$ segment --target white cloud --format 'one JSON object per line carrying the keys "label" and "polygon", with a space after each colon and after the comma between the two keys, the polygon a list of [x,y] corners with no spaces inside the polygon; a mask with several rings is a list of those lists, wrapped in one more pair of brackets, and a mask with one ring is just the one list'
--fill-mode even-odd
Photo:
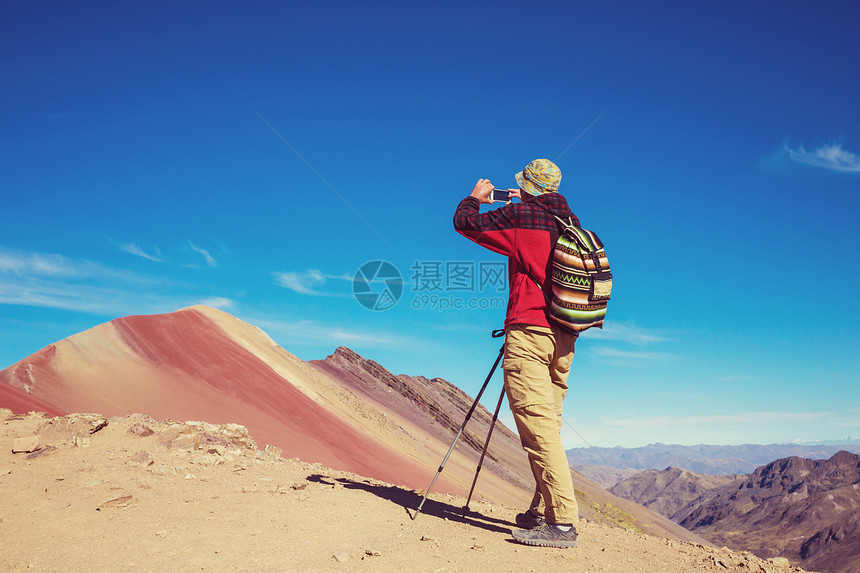
{"label": "white cloud", "polygon": [[94,279],[103,280],[107,278],[131,282],[147,283],[158,282],[150,277],[123,270],[110,268],[98,263],[87,260],[76,259],[69,259],[60,254],[25,252],[10,250],[0,247],[0,274],[10,274],[22,277],[51,277],[81,280]]}
{"label": "white cloud", "polygon": [[676,357],[667,353],[643,351],[622,350],[605,346],[596,346],[590,351],[598,356],[613,359],[636,360],[666,360],[675,359]]}
{"label": "white cloud", "polygon": [[[0,247],[0,305],[10,305],[53,308],[113,317],[134,314],[146,314],[170,312],[201,300],[200,296],[192,292],[176,295],[175,290],[183,287],[168,278],[150,276],[110,267],[92,261],[67,258],[59,254],[51,254],[15,251]],[[219,297],[205,299],[209,305],[224,308],[234,305],[230,299]],[[162,287],[170,287],[166,292]]]}
{"label": "white cloud", "polygon": [[352,348],[359,352],[374,346],[398,347],[412,344],[406,337],[400,336],[395,337],[385,336],[385,331],[378,333],[354,331],[337,326],[323,324],[312,321],[305,320],[294,322],[265,319],[247,318],[248,322],[261,328],[274,339],[290,346],[297,344],[303,345],[324,343],[328,345],[356,345]]}
{"label": "white cloud", "polygon": [[743,382],[747,382],[752,381],[757,379],[757,377],[753,375],[749,374],[733,374],[729,375],[725,375],[716,379],[720,382],[728,383]]}
{"label": "white cloud", "polygon": [[188,243],[189,247],[195,252],[203,256],[207,264],[211,267],[217,267],[218,263],[216,259],[214,259],[208,251],[195,245],[189,240]]}
{"label": "white cloud", "polygon": [[603,420],[604,426],[617,426],[633,431],[637,431],[671,427],[684,427],[697,426],[716,427],[720,425],[734,424],[753,425],[764,425],[783,422],[796,423],[823,420],[832,418],[833,412],[741,412],[737,413],[702,415],[693,415],[683,416],[669,415],[650,418],[630,418],[608,417]]}
{"label": "white cloud", "polygon": [[183,306],[181,302],[146,291],[142,292],[131,283],[112,285],[62,281],[37,277],[0,277],[0,304],[53,308],[101,315],[116,316],[131,314],[144,314],[173,311]]}
{"label": "white cloud", "polygon": [[797,149],[793,149],[785,142],[782,152],[796,162],[841,172],[860,173],[860,157],[856,154],[843,149],[841,144],[822,145],[811,151],[807,151],[802,144]]}
{"label": "white cloud", "polygon": [[326,285],[327,279],[344,280],[352,281],[352,278],[346,275],[327,275],[316,269],[312,269],[305,271],[293,271],[273,272],[276,284],[303,295],[320,296],[346,297],[351,296],[345,293],[338,293],[326,292],[318,289]]}
{"label": "white cloud", "polygon": [[603,329],[599,329],[593,328],[586,331],[583,335],[593,339],[618,341],[625,342],[637,345],[643,345],[661,342],[667,340],[664,336],[654,331],[638,326],[631,321],[622,322],[610,321],[605,324]]}
{"label": "white cloud", "polygon": [[160,252],[156,246],[155,248],[156,255],[152,255],[144,251],[140,246],[135,243],[116,243],[121,250],[130,254],[135,255],[154,262],[163,262]]}
{"label": "white cloud", "polygon": [[27,253],[0,249],[0,273],[11,273],[17,275],[60,276],[71,276],[77,274],[74,269],[62,255],[55,254]]}
{"label": "white cloud", "polygon": [[199,304],[200,304],[224,310],[232,308],[237,304],[234,300],[224,297],[208,297],[200,300]]}

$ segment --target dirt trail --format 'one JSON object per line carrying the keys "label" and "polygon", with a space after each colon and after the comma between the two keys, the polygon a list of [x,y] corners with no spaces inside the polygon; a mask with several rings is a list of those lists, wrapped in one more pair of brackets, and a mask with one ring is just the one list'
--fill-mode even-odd
{"label": "dirt trail", "polygon": [[[580,523],[580,548],[566,550],[534,548],[513,543],[510,534],[516,509],[484,502],[473,503],[469,515],[461,516],[462,498],[434,494],[414,521],[409,512],[421,499],[416,492],[318,465],[279,458],[276,452],[258,451],[242,426],[155,421],[141,415],[118,418],[91,433],[101,423],[99,416],[55,418],[33,415],[8,418],[0,424],[0,561],[5,571],[372,571],[376,572],[543,571],[679,573],[729,571],[782,573],[802,571],[781,560],[765,561],[750,554],[673,541],[589,523]],[[41,450],[12,454],[16,438],[40,435]],[[18,447],[32,449],[19,440]]]}

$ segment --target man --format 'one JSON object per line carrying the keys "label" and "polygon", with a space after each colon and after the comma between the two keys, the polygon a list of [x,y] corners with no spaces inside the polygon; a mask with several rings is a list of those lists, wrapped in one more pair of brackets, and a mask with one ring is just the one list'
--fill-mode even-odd
{"label": "man", "polygon": [[536,482],[535,494],[528,510],[516,516],[516,524],[522,528],[512,532],[516,541],[531,545],[554,547],[577,547],[578,510],[569,467],[561,440],[562,407],[577,334],[565,332],[550,319],[547,298],[551,292],[552,251],[560,233],[560,226],[550,212],[579,226],[564,197],[557,192],[562,174],[555,164],[545,159],[537,159],[515,176],[519,189],[509,189],[509,195],[523,201],[481,214],[479,205],[492,202],[493,185],[489,180],[479,179],[470,196],[460,201],[454,217],[455,230],[483,247],[508,257],[509,298],[505,322],[504,386],[520,437]]}

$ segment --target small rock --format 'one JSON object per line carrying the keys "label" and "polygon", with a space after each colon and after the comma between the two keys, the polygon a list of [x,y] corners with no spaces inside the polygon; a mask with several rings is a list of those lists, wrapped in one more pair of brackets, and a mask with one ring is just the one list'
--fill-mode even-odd
{"label": "small rock", "polygon": [[781,566],[790,566],[790,563],[788,559],[784,557],[774,557],[767,560],[774,565]]}
{"label": "small rock", "polygon": [[430,537],[425,535],[423,535],[420,537],[420,541],[433,541],[435,540]]}
{"label": "small rock", "polygon": [[269,444],[267,444],[264,449],[265,452],[273,454],[275,456],[281,456],[282,452],[282,449],[273,445]]}
{"label": "small rock", "polygon": [[297,482],[293,484],[289,487],[293,490],[303,490],[307,488],[307,482]]}
{"label": "small rock", "polygon": [[91,444],[91,441],[89,437],[84,437],[75,435],[73,442],[76,447],[83,448],[89,448]]}
{"label": "small rock", "polygon": [[381,554],[379,551],[371,549],[365,549],[364,552],[366,556],[380,556]]}
{"label": "small rock", "polygon": [[14,439],[12,447],[12,453],[31,453],[37,450],[41,449],[41,435],[33,435],[35,436],[20,437]]}
{"label": "small rock", "polygon": [[147,467],[153,465],[154,461],[151,456],[147,451],[141,450],[136,453],[130,460],[131,463],[140,467]]}
{"label": "small rock", "polygon": [[206,447],[206,453],[209,454],[221,456],[224,456],[226,452],[226,448],[222,445],[218,444],[212,444]]}
{"label": "small rock", "polygon": [[26,459],[30,460],[35,459],[43,455],[47,454],[56,450],[56,447],[52,445],[48,445],[48,446],[31,453],[26,456]]}
{"label": "small rock", "polygon": [[336,561],[341,563],[346,562],[347,562],[351,559],[351,555],[348,553],[338,553],[333,555],[333,557]]}
{"label": "small rock", "polygon": [[133,496],[129,494],[120,497],[114,498],[103,503],[96,508],[99,510],[114,508],[121,508],[128,507],[133,500]]}
{"label": "small rock", "polygon": [[485,548],[485,546],[477,542],[470,548],[474,550],[483,551]]}
{"label": "small rock", "polygon": [[170,448],[173,449],[196,450],[199,446],[200,441],[198,436],[193,434],[180,434],[170,442]]}
{"label": "small rock", "polygon": [[153,430],[144,424],[139,422],[134,424],[128,428],[128,433],[130,433],[142,437],[146,437],[154,434]]}

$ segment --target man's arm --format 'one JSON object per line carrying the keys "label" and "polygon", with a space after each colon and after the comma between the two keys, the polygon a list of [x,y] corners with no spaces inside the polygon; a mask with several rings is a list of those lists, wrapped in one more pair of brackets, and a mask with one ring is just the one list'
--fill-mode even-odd
{"label": "man's arm", "polygon": [[493,184],[487,179],[479,179],[472,191],[470,196],[478,199],[480,204],[489,204],[494,202],[490,197],[493,190]]}
{"label": "man's arm", "polygon": [[491,197],[493,186],[489,180],[480,179],[476,184],[469,197],[462,200],[458,206],[454,218],[454,228],[461,234],[480,245],[503,255],[510,256],[515,254],[516,229],[515,220],[515,212],[516,206],[512,204],[483,214],[479,213],[481,203],[493,203]]}

